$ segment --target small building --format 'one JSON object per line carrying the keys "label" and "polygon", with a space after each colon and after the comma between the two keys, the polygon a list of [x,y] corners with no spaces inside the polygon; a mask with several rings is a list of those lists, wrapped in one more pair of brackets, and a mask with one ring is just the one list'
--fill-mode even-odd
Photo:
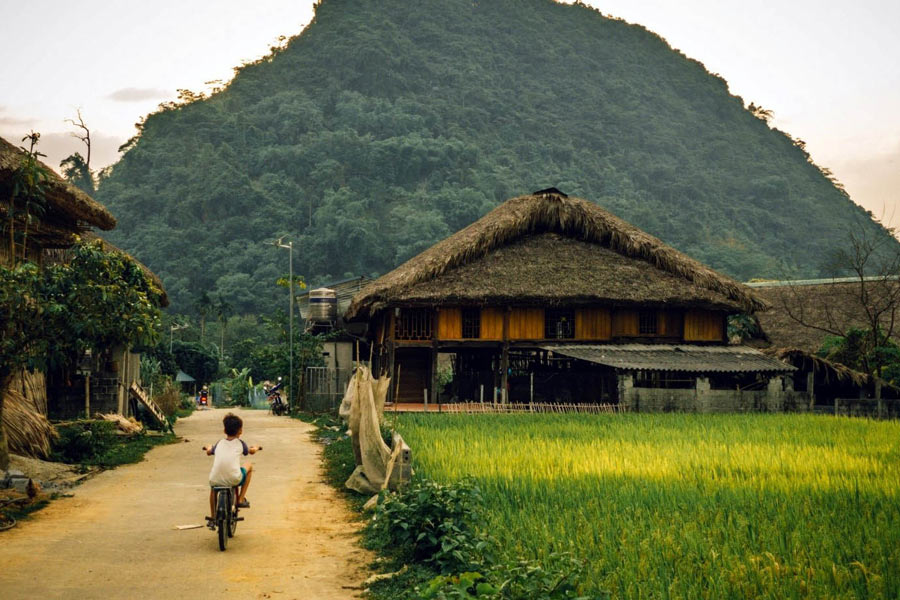
{"label": "small building", "polygon": [[352,300],[344,319],[367,323],[366,337],[373,345],[374,369],[393,376],[389,400],[396,403],[463,401],[609,403],[635,410],[781,410],[795,400],[784,391],[783,376],[795,368],[754,349],[727,344],[727,316],[764,310],[768,306],[747,287],[707,267],[590,202],[549,190],[508,200],[482,218],[369,284]]}
{"label": "small building", "polygon": [[[841,278],[751,282],[747,283],[755,295],[763,299],[770,305],[770,309],[755,315],[761,334],[754,344],[759,347],[796,348],[812,353],[818,352],[826,338],[833,334],[828,331],[843,331],[852,327],[867,329],[866,308],[860,299],[861,281],[856,277]],[[896,282],[891,278],[867,277],[864,284],[871,303],[888,307],[888,302],[877,302],[883,296],[896,294]],[[884,322],[890,321],[890,312],[884,312]],[[895,332],[894,338],[900,341],[900,335]]]}
{"label": "small building", "polygon": [[[797,392],[801,392],[809,396],[809,410],[837,414],[875,416],[900,416],[900,390],[888,382],[817,355],[828,337],[853,328],[868,329],[867,309],[861,300],[863,285],[871,306],[879,306],[884,312],[882,322],[889,323],[892,318],[889,309],[896,294],[896,280],[891,277],[868,277],[863,281],[856,277],[821,279],[751,282],[746,285],[771,305],[770,310],[754,315],[758,329],[748,343],[797,368],[788,383]],[[896,328],[892,339],[900,341]]]}

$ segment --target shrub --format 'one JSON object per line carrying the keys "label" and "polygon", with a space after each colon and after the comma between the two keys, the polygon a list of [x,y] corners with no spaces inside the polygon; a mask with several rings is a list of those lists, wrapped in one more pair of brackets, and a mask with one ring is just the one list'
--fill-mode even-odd
{"label": "shrub", "polygon": [[540,562],[522,559],[511,562],[499,562],[483,575],[477,572],[465,572],[458,575],[441,575],[432,579],[420,592],[420,597],[424,599],[444,600],[478,598],[489,600],[590,600],[610,597],[607,592],[589,595],[583,594],[579,582],[583,577],[584,564],[567,553],[552,553]]}
{"label": "shrub", "polygon": [[166,416],[173,416],[181,404],[181,395],[178,385],[167,379],[164,387],[161,393],[154,395],[153,399]]}
{"label": "shrub", "polygon": [[383,493],[376,508],[376,515],[370,526],[369,537],[380,549],[398,554],[398,558],[431,564],[439,572],[450,573],[475,570],[484,564],[485,557],[490,549],[487,542],[479,536],[478,530],[484,524],[481,510],[482,498],[479,490],[469,479],[446,485],[422,479],[415,481],[402,491],[392,494]]}
{"label": "shrub", "polygon": [[51,457],[53,461],[75,464],[89,462],[112,448],[116,442],[116,424],[109,421],[78,421],[55,427],[60,436],[52,442]]}

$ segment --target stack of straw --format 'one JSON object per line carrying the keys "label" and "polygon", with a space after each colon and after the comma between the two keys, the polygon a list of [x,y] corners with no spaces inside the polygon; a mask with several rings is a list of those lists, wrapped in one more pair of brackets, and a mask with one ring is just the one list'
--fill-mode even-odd
{"label": "stack of straw", "polygon": [[8,446],[11,453],[44,459],[49,456],[51,440],[56,434],[52,426],[45,416],[36,411],[33,403],[17,391],[9,389],[4,400],[2,419],[2,424],[8,439]]}

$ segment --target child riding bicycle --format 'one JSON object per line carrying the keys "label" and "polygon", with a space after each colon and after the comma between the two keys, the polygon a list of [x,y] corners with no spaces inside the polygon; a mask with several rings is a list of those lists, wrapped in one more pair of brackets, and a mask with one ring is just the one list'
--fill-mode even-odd
{"label": "child riding bicycle", "polygon": [[226,437],[212,446],[204,446],[207,455],[214,455],[215,459],[209,476],[210,490],[210,517],[206,518],[211,529],[215,529],[215,494],[214,487],[231,487],[240,488],[235,496],[236,507],[243,508],[249,508],[250,504],[246,497],[253,469],[251,463],[247,462],[241,465],[239,457],[257,453],[262,447],[252,446],[248,447],[240,438],[242,434],[242,419],[236,415],[229,413],[223,418],[224,432]]}

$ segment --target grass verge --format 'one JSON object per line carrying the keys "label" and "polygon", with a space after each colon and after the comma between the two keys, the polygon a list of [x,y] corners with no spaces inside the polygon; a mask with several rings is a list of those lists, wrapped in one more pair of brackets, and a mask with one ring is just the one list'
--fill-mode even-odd
{"label": "grass verge", "polygon": [[[323,453],[324,476],[326,481],[338,491],[360,520],[366,519],[362,508],[368,498],[344,487],[344,483],[354,470],[355,462],[351,440],[345,433],[346,428],[338,417],[327,415],[319,415],[308,413],[297,413],[294,418],[316,425],[315,439],[324,446]],[[433,569],[420,565],[410,565],[403,572],[394,577],[373,583],[366,592],[366,597],[372,600],[411,600],[421,597],[414,591],[433,579],[438,574]],[[377,563],[373,566],[375,570],[382,571],[398,570],[405,565],[394,556],[379,551]],[[363,534],[362,545],[367,548],[377,550],[377,546],[367,529]]]}

